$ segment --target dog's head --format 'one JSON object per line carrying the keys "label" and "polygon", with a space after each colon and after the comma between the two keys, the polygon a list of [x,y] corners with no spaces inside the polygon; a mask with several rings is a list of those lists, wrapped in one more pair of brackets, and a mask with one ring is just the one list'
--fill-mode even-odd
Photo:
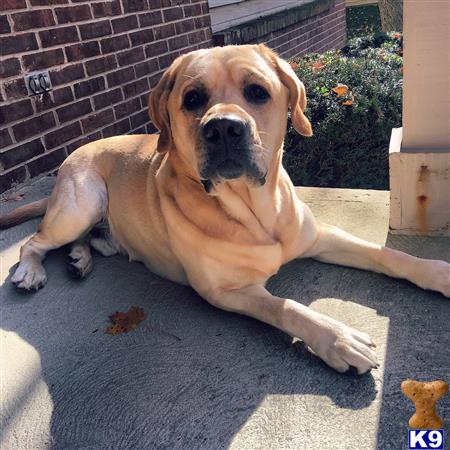
{"label": "dog's head", "polygon": [[206,190],[224,180],[243,178],[255,185],[263,185],[273,162],[280,160],[273,157],[281,150],[286,127],[288,106],[290,106],[293,126],[301,135],[312,136],[311,124],[304,114],[306,103],[305,89],[287,62],[281,59],[272,51],[263,45],[246,45],[221,47],[195,51],[177,58],[165,73],[148,98],[151,119],[161,132],[158,143],[158,152],[176,151],[178,155],[204,184]]}

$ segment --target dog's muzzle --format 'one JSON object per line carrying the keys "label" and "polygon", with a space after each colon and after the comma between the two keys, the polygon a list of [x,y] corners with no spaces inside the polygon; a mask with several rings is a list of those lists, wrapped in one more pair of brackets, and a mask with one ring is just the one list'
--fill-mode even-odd
{"label": "dog's muzzle", "polygon": [[222,179],[229,180],[239,178],[247,174],[252,178],[261,179],[261,175],[251,153],[252,134],[250,125],[239,118],[230,116],[210,119],[200,127],[200,138],[203,150],[203,164],[200,173],[202,180]]}

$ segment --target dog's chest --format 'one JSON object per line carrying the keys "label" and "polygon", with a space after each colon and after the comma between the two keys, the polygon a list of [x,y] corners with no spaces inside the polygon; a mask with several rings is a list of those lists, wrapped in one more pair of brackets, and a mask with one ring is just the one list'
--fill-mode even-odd
{"label": "dog's chest", "polygon": [[263,283],[271,276],[277,273],[282,263],[282,248],[280,243],[275,243],[264,245],[235,243],[207,236],[194,236],[195,233],[184,233],[179,229],[169,231],[171,246],[173,252],[181,262],[191,284],[196,288],[199,283],[206,285],[210,288],[235,289],[254,283]]}

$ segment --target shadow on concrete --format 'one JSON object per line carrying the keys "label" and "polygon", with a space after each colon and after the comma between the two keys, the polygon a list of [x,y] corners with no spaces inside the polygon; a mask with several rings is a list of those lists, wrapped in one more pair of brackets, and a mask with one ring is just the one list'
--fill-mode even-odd
{"label": "shadow on concrete", "polygon": [[[310,395],[329,398],[340,409],[360,409],[368,407],[377,395],[373,376],[339,375],[298,344],[292,345],[290,338],[278,331],[252,319],[221,311],[208,305],[192,289],[176,285],[150,273],[139,263],[128,263],[124,257],[95,258],[96,266],[92,275],[83,282],[71,281],[65,274],[65,249],[52,253],[45,262],[50,281],[43,290],[31,295],[18,294],[7,281],[4,289],[2,329],[16,333],[35,348],[40,355],[43,378],[47,385],[54,405],[51,422],[53,448],[225,448],[268,395]],[[113,337],[104,333],[108,315],[117,310],[125,310],[135,304],[144,308],[148,318],[135,332]],[[300,262],[308,274],[316,263]],[[295,264],[283,270],[290,272],[297,269]]]}

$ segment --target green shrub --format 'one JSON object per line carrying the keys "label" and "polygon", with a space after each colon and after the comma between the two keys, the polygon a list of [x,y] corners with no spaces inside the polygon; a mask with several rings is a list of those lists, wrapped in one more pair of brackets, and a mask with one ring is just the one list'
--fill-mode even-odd
{"label": "green shrub", "polygon": [[346,16],[347,32],[348,38],[351,38],[362,35],[372,33],[377,31],[381,31],[381,20],[378,5],[366,5],[362,6],[346,7]]}
{"label": "green shrub", "polygon": [[[388,146],[392,128],[401,126],[402,98],[402,61],[401,36],[397,33],[388,34],[377,33],[370,36],[352,39],[346,47],[340,51],[306,55],[291,62],[291,66],[305,85],[308,99],[307,115],[313,124],[314,136],[310,138],[299,136],[289,123],[285,146],[284,164],[295,185],[333,187],[379,189],[388,189]],[[347,93],[340,95],[346,88],[332,90],[341,84],[348,87]]]}

